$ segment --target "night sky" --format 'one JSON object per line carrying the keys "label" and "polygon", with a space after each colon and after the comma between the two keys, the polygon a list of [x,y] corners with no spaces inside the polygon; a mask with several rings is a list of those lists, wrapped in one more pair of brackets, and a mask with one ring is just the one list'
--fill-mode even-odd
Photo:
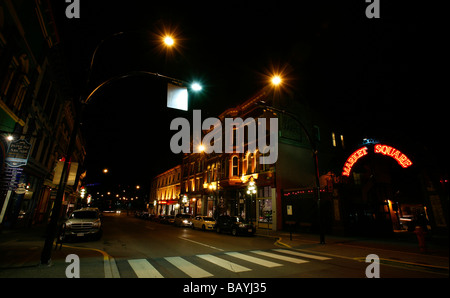
{"label": "night sky", "polygon": [[[268,76],[274,72],[282,72],[288,91],[300,94],[313,106],[318,108],[334,123],[338,123],[348,134],[356,137],[399,136],[429,144],[438,151],[444,125],[443,99],[438,94],[435,67],[441,63],[437,58],[441,40],[433,36],[436,28],[432,22],[435,9],[419,2],[403,2],[395,5],[381,0],[380,19],[368,19],[365,14],[366,1],[133,1],[103,1],[81,0],[81,19],[67,19],[64,14],[65,2],[59,0],[54,12],[61,40],[74,86],[74,97],[89,92],[102,82],[113,76],[135,70],[143,70],[158,73],[188,81],[197,80],[203,85],[203,92],[190,95],[190,106],[188,112],[165,109],[165,85],[163,81],[147,77],[134,77],[118,81],[99,92],[88,106],[83,121],[83,130],[86,140],[86,183],[93,183],[100,179],[102,168],[110,168],[110,183],[149,184],[152,177],[180,163],[182,157],[170,153],[169,141],[174,132],[169,129],[170,121],[176,117],[190,117],[193,109],[202,109],[202,118],[218,116],[222,111],[247,99],[266,86]],[[100,41],[118,32],[126,32],[119,36],[107,39],[98,50],[89,86],[85,86],[91,55]],[[176,39],[176,47],[168,52],[161,44],[161,35],[170,31]]]}

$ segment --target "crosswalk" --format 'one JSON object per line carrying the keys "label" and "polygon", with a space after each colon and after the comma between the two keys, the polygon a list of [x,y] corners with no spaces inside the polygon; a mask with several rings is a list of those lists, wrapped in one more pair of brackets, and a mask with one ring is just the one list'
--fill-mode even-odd
{"label": "crosswalk", "polygon": [[312,260],[319,261],[329,260],[331,258],[317,255],[308,254],[294,250],[284,249],[274,249],[267,251],[259,250],[255,250],[244,252],[225,252],[218,254],[202,254],[186,257],[177,256],[154,259],[130,259],[126,262],[132,270],[135,276],[139,278],[155,278],[178,277],[204,278],[211,277],[221,277],[225,271],[230,273],[237,274],[252,273],[252,271],[259,271],[263,269],[271,269],[284,266],[291,264],[297,265],[307,263]]}

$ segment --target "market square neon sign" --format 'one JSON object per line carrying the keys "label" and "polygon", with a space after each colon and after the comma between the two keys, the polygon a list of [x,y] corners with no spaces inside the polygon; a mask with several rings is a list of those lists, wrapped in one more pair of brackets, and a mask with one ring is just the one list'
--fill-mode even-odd
{"label": "market square neon sign", "polygon": [[[397,149],[393,147],[381,144],[376,144],[374,147],[374,153],[386,155],[391,157],[395,159],[398,163],[398,164],[404,168],[406,168],[412,165],[411,160],[407,156]],[[342,176],[349,176],[352,168],[355,163],[362,157],[368,154],[368,147],[362,147],[352,153],[346,161],[343,169]]]}

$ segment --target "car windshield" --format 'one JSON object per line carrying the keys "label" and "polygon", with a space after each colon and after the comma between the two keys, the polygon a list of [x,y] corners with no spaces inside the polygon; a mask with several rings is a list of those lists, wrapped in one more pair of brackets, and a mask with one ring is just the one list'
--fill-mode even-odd
{"label": "car windshield", "polygon": [[214,218],[210,217],[204,217],[204,219],[203,217],[204,221],[215,221]]}
{"label": "car windshield", "polygon": [[96,211],[76,211],[78,212],[73,212],[70,217],[70,218],[77,219],[94,219],[98,218],[97,213]]}
{"label": "car windshield", "polygon": [[232,217],[232,221],[237,222],[247,223],[247,221],[241,217]]}

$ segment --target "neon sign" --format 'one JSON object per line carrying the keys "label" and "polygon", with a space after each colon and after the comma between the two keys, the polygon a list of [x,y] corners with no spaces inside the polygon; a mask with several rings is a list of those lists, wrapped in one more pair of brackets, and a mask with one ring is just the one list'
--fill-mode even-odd
{"label": "neon sign", "polygon": [[[379,144],[374,145],[374,153],[386,155],[391,157],[395,159],[398,163],[400,165],[404,168],[406,168],[412,165],[411,160],[407,156],[397,149],[390,146]],[[368,154],[368,147],[363,147],[354,152],[350,156],[346,161],[343,169],[342,176],[349,176],[352,168],[355,163],[362,157]]]}
{"label": "neon sign", "polygon": [[396,160],[403,168],[406,168],[412,165],[412,163],[408,157],[404,154],[398,150],[392,147],[386,145],[377,144],[374,148],[374,152],[377,153],[390,156]]}
{"label": "neon sign", "polygon": [[342,175],[347,176],[349,176],[352,167],[356,162],[358,159],[368,154],[367,152],[368,148],[367,147],[363,147],[357,150],[352,154],[350,156],[347,160],[344,166],[343,170]]}

